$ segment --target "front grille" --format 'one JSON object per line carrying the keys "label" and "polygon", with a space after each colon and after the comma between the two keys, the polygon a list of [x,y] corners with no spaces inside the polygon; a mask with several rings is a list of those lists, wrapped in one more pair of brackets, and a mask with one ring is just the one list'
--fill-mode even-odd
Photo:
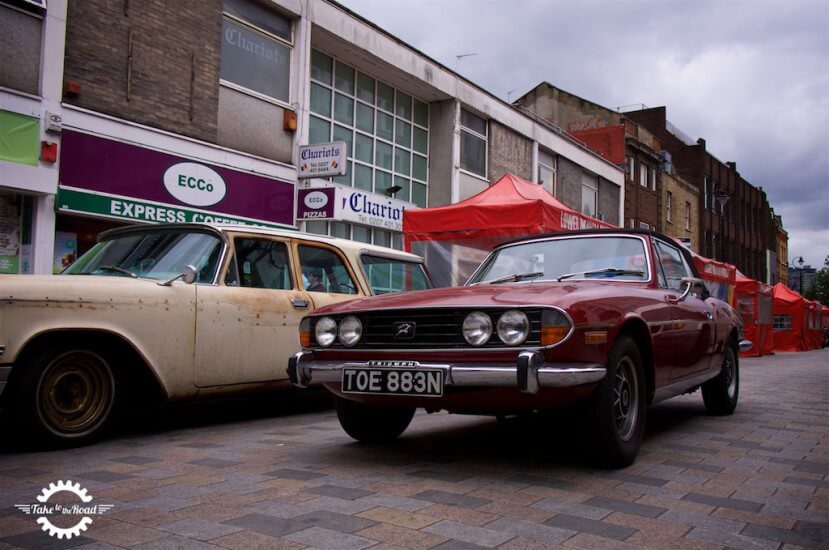
{"label": "front grille", "polygon": [[[493,331],[488,343],[475,349],[497,348],[505,346],[498,337],[496,329],[497,321],[501,313],[513,308],[486,308],[464,309],[442,308],[409,310],[377,311],[353,314],[360,319],[363,327],[363,334],[359,343],[351,349],[409,349],[414,348],[451,349],[468,348],[473,347],[465,341],[461,329],[465,316],[472,311],[482,311],[492,317]],[[527,339],[521,346],[540,346],[541,308],[522,309],[530,321],[530,332]],[[414,338],[395,338],[395,323],[411,322],[416,325]],[[338,341],[331,348],[345,348]],[[345,316],[333,316],[338,323]]]}

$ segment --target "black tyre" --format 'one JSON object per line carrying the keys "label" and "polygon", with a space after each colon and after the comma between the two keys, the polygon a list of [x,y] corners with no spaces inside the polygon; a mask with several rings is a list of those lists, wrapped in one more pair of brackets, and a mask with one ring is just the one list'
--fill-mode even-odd
{"label": "black tyre", "polygon": [[706,410],[709,414],[723,416],[732,414],[737,405],[739,390],[739,371],[738,354],[735,343],[731,341],[727,347],[718,376],[702,385],[702,395]]}
{"label": "black tyre", "polygon": [[640,351],[633,339],[623,335],[615,343],[606,363],[607,374],[593,393],[589,406],[589,414],[592,421],[592,429],[587,435],[596,460],[605,467],[616,468],[625,467],[633,462],[641,446],[645,422],[645,388],[644,371]]}
{"label": "black tyre", "polygon": [[49,446],[65,446],[85,444],[102,436],[112,424],[120,394],[116,376],[108,360],[100,352],[67,346],[50,349],[35,356],[26,364],[21,365],[22,372],[16,392],[16,416],[26,430],[25,434],[37,443]]}
{"label": "black tyre", "polygon": [[377,443],[391,440],[403,433],[410,423],[416,410],[411,407],[402,407],[398,408],[369,406],[342,398],[336,397],[336,412],[341,425],[347,434],[358,441],[368,443]]}

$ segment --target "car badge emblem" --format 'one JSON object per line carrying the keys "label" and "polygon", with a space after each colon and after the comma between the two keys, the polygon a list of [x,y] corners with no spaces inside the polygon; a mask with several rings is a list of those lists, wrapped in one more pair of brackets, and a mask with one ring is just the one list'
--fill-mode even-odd
{"label": "car badge emblem", "polygon": [[416,326],[414,322],[397,322],[392,325],[393,332],[393,336],[394,340],[410,340],[414,338],[415,334],[415,330]]}

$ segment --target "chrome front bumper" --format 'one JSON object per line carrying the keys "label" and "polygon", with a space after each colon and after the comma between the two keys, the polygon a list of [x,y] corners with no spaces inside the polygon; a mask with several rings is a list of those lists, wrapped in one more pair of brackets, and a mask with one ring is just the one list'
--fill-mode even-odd
{"label": "chrome front bumper", "polygon": [[[515,363],[498,363],[492,364],[470,363],[418,363],[419,367],[442,370],[444,374],[444,385],[448,387],[510,387],[517,388],[524,392],[534,394],[541,388],[566,388],[596,382],[604,378],[606,374],[605,366],[595,364],[573,364],[545,363],[542,353],[535,351],[521,351]],[[318,361],[313,359],[313,353],[308,351],[295,354],[289,361],[288,374],[293,384],[302,388],[313,382],[341,382],[343,368],[384,368],[364,361]]]}

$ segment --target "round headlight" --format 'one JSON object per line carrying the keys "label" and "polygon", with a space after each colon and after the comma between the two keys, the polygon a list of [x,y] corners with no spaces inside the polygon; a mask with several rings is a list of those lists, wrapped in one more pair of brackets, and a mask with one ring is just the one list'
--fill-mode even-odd
{"label": "round headlight", "polygon": [[352,347],[358,343],[362,334],[362,325],[359,319],[354,316],[348,316],[340,321],[338,333],[340,341],[344,346]]}
{"label": "round headlight", "polygon": [[468,314],[463,323],[462,328],[463,336],[468,343],[474,346],[482,346],[488,341],[491,335],[493,326],[490,318],[487,314],[477,311]]}
{"label": "round headlight", "polygon": [[327,347],[333,344],[336,338],[337,332],[337,323],[331,317],[322,317],[316,322],[315,329],[315,337],[318,344],[323,347]]}
{"label": "round headlight", "polygon": [[513,346],[522,344],[526,339],[530,330],[530,324],[528,318],[522,311],[516,310],[508,310],[501,315],[497,323],[497,333],[502,342],[508,345]]}

